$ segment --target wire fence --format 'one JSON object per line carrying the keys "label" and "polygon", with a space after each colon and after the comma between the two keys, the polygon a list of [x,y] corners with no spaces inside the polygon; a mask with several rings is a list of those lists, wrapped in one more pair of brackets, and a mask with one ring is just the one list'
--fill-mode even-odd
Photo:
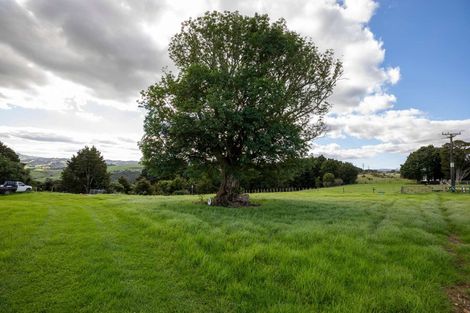
{"label": "wire fence", "polygon": [[242,193],[247,193],[251,194],[252,193],[266,193],[285,192],[290,192],[306,190],[317,189],[313,187],[278,187],[276,188],[266,188],[246,189],[242,189]]}
{"label": "wire fence", "polygon": [[[450,192],[452,188],[448,185],[409,185],[407,186],[402,186],[401,189],[401,193],[404,194],[417,194],[421,193],[444,192]],[[470,193],[470,185],[460,185],[456,186],[455,192],[462,193]]]}

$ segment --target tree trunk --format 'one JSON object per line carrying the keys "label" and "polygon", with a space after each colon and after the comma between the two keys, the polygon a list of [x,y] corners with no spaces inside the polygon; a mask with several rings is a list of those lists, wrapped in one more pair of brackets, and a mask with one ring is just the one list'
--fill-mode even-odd
{"label": "tree trunk", "polygon": [[227,206],[232,203],[236,202],[239,196],[239,181],[237,177],[229,170],[222,170],[222,181],[218,191],[214,200],[214,205]]}

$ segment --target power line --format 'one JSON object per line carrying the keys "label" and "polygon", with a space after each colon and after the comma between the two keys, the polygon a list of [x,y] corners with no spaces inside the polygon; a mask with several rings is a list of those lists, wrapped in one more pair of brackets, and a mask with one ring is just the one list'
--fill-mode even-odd
{"label": "power line", "polygon": [[442,135],[445,136],[450,139],[450,166],[451,186],[451,191],[454,192],[455,192],[456,189],[455,184],[455,166],[453,158],[453,138],[459,135],[461,135],[461,132],[448,132],[444,133],[443,131]]}

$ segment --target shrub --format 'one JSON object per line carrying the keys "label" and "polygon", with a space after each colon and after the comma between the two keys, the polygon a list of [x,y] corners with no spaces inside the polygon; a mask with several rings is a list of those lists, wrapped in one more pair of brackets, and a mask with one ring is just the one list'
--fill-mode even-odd
{"label": "shrub", "polygon": [[136,183],[135,182],[134,191],[135,193],[141,195],[150,195],[154,194],[154,188],[151,184],[149,180],[148,180],[144,177],[140,177],[142,178],[138,179]]}
{"label": "shrub", "polygon": [[336,178],[334,181],[334,185],[336,186],[340,186],[344,184],[343,180],[340,178]]}
{"label": "shrub", "polygon": [[63,191],[62,185],[60,180],[54,180],[50,178],[45,178],[47,179],[43,182],[37,181],[32,182],[32,186],[37,188],[37,192],[38,191],[60,192]]}
{"label": "shrub", "polygon": [[129,194],[129,193],[131,190],[132,189],[130,184],[126,177],[122,176],[120,176],[118,180],[118,184],[122,187],[121,188],[119,192],[123,192],[127,194]]}
{"label": "shrub", "polygon": [[108,193],[124,193],[124,189],[123,188],[119,183],[113,182],[111,182],[107,190]]}
{"label": "shrub", "polygon": [[155,191],[157,194],[166,195],[170,194],[171,193],[172,185],[172,180],[159,180],[155,185]]}
{"label": "shrub", "polygon": [[323,185],[320,177],[316,177],[315,180],[315,187],[317,188],[321,188]]}
{"label": "shrub", "polygon": [[[188,181],[180,176],[176,176],[173,180],[162,180],[158,181],[155,185],[155,189],[157,194],[161,194],[166,195],[174,194],[175,191],[179,191],[186,190],[188,186]],[[189,195],[189,190],[188,193]]]}
{"label": "shrub", "polygon": [[333,185],[335,181],[335,178],[334,174],[327,172],[329,173],[325,173],[323,177],[323,185],[326,187],[332,186]]}

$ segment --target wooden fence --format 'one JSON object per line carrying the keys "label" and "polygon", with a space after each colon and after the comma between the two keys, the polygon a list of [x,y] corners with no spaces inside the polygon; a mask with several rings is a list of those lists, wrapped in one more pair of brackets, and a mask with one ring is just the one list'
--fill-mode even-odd
{"label": "wooden fence", "polygon": [[269,188],[249,189],[242,189],[242,193],[265,193],[284,192],[292,192],[296,191],[307,190],[315,189],[317,188],[309,187],[282,187],[284,188],[279,187],[277,188]]}

